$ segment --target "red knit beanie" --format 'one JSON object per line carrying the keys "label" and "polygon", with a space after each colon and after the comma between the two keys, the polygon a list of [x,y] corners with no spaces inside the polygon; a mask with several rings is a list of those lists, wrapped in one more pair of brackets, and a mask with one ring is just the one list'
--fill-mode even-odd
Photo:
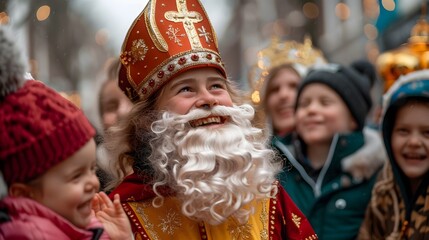
{"label": "red knit beanie", "polygon": [[31,80],[27,80],[21,88],[5,96],[4,100],[0,100],[0,169],[3,173],[5,181],[9,185],[15,182],[27,182],[41,175],[57,164],[71,156],[86,144],[95,135],[95,130],[79,108],[56,92],[39,81]]}

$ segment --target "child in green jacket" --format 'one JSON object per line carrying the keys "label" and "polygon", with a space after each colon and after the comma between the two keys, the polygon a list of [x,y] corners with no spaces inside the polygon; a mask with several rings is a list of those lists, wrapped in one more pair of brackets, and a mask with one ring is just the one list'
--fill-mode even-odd
{"label": "child in green jacket", "polygon": [[320,239],[338,240],[355,239],[365,214],[365,210],[371,196],[371,190],[375,181],[375,173],[378,169],[378,165],[366,165],[365,172],[372,173],[368,178],[356,180],[350,172],[345,171],[342,166],[348,157],[362,149],[365,140],[363,130],[367,113],[371,107],[370,84],[369,78],[351,67],[330,64],[310,71],[308,75],[303,79],[298,88],[296,111],[296,132],[290,137],[289,142],[274,141],[274,145],[284,154],[287,159],[284,170],[279,176],[282,184],[294,201],[307,217]]}

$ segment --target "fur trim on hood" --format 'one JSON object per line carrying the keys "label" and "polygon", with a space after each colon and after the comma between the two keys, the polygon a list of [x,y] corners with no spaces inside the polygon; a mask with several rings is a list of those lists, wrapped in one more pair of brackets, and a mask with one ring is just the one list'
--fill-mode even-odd
{"label": "fur trim on hood", "polygon": [[386,151],[385,153],[383,143],[381,136],[376,130],[366,127],[363,130],[365,139],[365,143],[363,147],[351,155],[345,158],[342,162],[342,167],[344,171],[348,172],[352,175],[354,182],[360,182],[365,179],[369,179],[386,161],[387,157]]}

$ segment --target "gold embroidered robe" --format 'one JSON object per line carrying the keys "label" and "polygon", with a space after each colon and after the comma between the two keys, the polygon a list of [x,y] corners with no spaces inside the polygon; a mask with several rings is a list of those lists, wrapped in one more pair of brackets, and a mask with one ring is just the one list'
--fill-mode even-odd
{"label": "gold embroidered robe", "polygon": [[247,240],[260,239],[265,240],[284,239],[309,240],[318,239],[307,219],[296,206],[281,186],[278,184],[279,190],[276,198],[251,202],[255,208],[255,212],[249,218],[247,224],[239,224],[234,218],[230,217],[224,222],[218,225],[211,225],[207,223],[195,221],[185,216],[181,212],[181,205],[176,197],[166,190],[165,193],[167,193],[162,206],[158,208],[153,207],[152,201],[155,196],[150,185],[143,184],[143,180],[134,174],[127,177],[111,194],[112,198],[115,193],[120,193],[123,207],[131,222],[134,234],[136,240],[148,239],[157,240],[168,240],[172,239],[179,240],[192,240],[196,239],[211,240]]}

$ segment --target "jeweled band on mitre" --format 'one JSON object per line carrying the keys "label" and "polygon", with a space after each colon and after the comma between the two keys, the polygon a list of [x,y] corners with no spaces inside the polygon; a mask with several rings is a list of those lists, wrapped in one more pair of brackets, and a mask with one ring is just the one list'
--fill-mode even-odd
{"label": "jeweled band on mitre", "polygon": [[216,66],[223,68],[223,64],[220,57],[216,52],[208,51],[209,50],[201,51],[192,51],[179,54],[172,59],[168,59],[165,64],[162,64],[162,68],[157,71],[150,74],[146,77],[147,79],[143,80],[140,85],[135,87],[141,99],[145,99],[153,93],[168,81],[172,77],[185,70],[190,69],[195,66],[201,67],[205,64],[207,67]]}

